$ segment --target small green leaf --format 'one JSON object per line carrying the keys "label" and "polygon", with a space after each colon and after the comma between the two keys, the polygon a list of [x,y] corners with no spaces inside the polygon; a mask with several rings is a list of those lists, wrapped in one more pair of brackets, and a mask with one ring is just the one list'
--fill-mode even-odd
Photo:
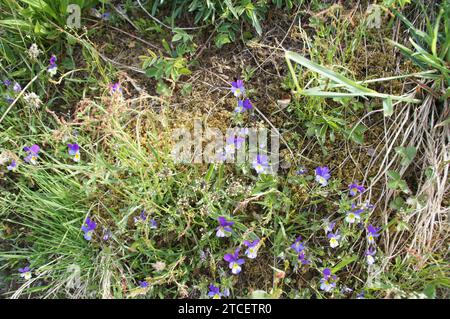
{"label": "small green leaf", "polygon": [[388,98],[383,99],[383,110],[384,116],[388,117],[392,115],[393,113],[393,109],[392,100],[389,96]]}

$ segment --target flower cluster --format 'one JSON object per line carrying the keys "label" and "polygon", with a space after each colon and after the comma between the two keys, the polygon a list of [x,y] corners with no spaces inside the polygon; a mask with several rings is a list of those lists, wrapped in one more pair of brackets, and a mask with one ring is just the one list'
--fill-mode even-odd
{"label": "flower cluster", "polygon": [[6,92],[3,97],[5,101],[9,104],[11,104],[14,100],[14,96],[21,92],[22,88],[20,84],[16,82],[12,82],[8,79],[3,80],[5,81],[0,81],[0,84],[2,84],[5,86],[6,90]]}
{"label": "flower cluster", "polygon": [[[242,269],[240,266],[246,262],[243,258],[239,258],[240,246],[234,250],[234,253],[228,253],[224,255],[224,260],[228,262],[231,270],[232,274],[236,275],[240,273]],[[232,231],[233,221],[228,221],[224,216],[220,216],[218,219],[219,226],[216,229],[216,237],[222,238],[231,236]],[[244,254],[250,259],[256,259],[260,243],[260,239],[256,239],[252,241],[246,240],[243,241],[243,245],[247,247]]]}
{"label": "flower cluster", "polygon": [[370,224],[367,228],[367,241],[369,246],[365,254],[366,256],[368,265],[371,265],[375,263],[376,245],[375,238],[379,237],[381,235],[378,233],[380,229]]}
{"label": "flower cluster", "polygon": [[[146,209],[142,210],[139,216],[133,218],[136,225],[141,224],[145,225],[147,221],[148,217],[146,213]],[[149,219],[148,223],[150,229],[157,229],[158,224],[157,223],[155,219]]]}
{"label": "flower cluster", "polygon": [[91,240],[94,232],[97,226],[97,223],[89,218],[90,217],[87,217],[81,229],[84,233],[84,238],[89,241]]}
{"label": "flower cluster", "polygon": [[247,98],[245,96],[245,92],[246,92],[243,81],[238,79],[237,81],[231,83],[231,90],[234,95],[237,99],[237,107],[235,108],[235,112],[238,113],[242,113],[246,110],[249,110],[253,108],[251,101]]}
{"label": "flower cluster", "polygon": [[299,260],[301,264],[305,265],[310,263],[310,261],[306,259],[305,254],[305,246],[303,242],[301,242],[302,238],[301,236],[298,236],[295,241],[294,244],[291,245],[291,248],[296,252],[298,256],[298,260]]}
{"label": "flower cluster", "polygon": [[323,278],[321,278],[320,283],[320,289],[326,292],[329,292],[336,287],[336,283],[337,277],[334,275],[332,275],[331,271],[329,268],[325,268],[322,273],[323,274]]}

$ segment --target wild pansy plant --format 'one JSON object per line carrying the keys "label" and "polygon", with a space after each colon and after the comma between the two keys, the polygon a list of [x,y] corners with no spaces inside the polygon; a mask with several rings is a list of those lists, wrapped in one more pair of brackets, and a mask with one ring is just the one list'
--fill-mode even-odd
{"label": "wild pansy plant", "polygon": [[330,246],[331,248],[335,248],[339,246],[339,239],[342,237],[339,234],[339,230],[337,230],[333,233],[334,232],[330,232],[327,234],[327,238],[329,239]]}
{"label": "wild pansy plant", "polygon": [[245,94],[245,90],[243,81],[238,79],[237,81],[231,83],[231,90],[235,97],[239,98]]}
{"label": "wild pansy plant", "polygon": [[254,259],[257,257],[258,247],[260,241],[261,240],[257,239],[253,241],[251,241],[245,240],[243,243],[247,248],[245,252],[245,255],[250,259]]}
{"label": "wild pansy plant", "polygon": [[269,169],[269,165],[268,158],[266,155],[260,154],[256,156],[256,157],[252,164],[253,167],[258,174],[263,174],[267,173]]}
{"label": "wild pansy plant", "polygon": [[298,257],[297,257],[301,264],[305,265],[310,263],[310,261],[306,259],[305,252],[305,247],[304,242],[301,242],[302,238],[301,236],[298,236],[295,241],[290,247],[291,248],[297,253]]}
{"label": "wild pansy plant", "polygon": [[17,162],[14,160],[13,159],[7,167],[7,170],[10,171],[15,171],[17,168]]}
{"label": "wild pansy plant", "polygon": [[73,161],[75,162],[79,162],[80,160],[80,148],[78,144],[76,143],[72,144],[67,144],[68,148],[68,152],[70,156],[73,156]]}
{"label": "wild pansy plant", "polygon": [[210,284],[209,287],[209,289],[208,296],[212,298],[213,299],[221,299],[222,293],[220,292],[220,288],[215,286],[214,284]]}
{"label": "wild pansy plant", "polygon": [[28,265],[23,268],[19,268],[18,270],[20,274],[20,277],[26,279],[24,280],[28,280],[31,279],[32,275],[31,270],[29,266],[30,265]]}
{"label": "wild pansy plant", "polygon": [[245,97],[245,92],[246,92],[243,81],[238,79],[237,81],[231,83],[231,90],[234,95],[237,99],[237,105],[235,108],[235,113],[242,113],[247,110],[249,110],[253,108],[253,106],[251,102],[248,98]]}
{"label": "wild pansy plant", "polygon": [[360,185],[357,184],[357,183],[353,183],[349,185],[349,195],[351,196],[355,196],[359,193],[363,193],[365,190],[364,186]]}
{"label": "wild pansy plant", "polygon": [[298,236],[295,241],[290,247],[298,254],[304,250],[305,248],[304,243],[301,242],[302,238],[301,236]]}
{"label": "wild pansy plant", "polygon": [[322,273],[323,273],[323,278],[321,278],[320,283],[320,289],[326,292],[330,292],[332,290],[336,287],[336,281],[337,277],[334,275],[332,275],[331,271],[329,268],[325,268]]}
{"label": "wild pansy plant", "polygon": [[364,211],[364,209],[354,209],[356,208],[353,204],[352,206],[352,210],[348,211],[346,214],[345,221],[350,224],[352,224],[361,220],[361,216],[360,216]]}
{"label": "wild pansy plant", "polygon": [[47,69],[47,71],[52,78],[56,73],[57,71],[57,65],[56,63],[57,59],[55,55],[51,55],[50,59],[49,60],[49,65]]}
{"label": "wild pansy plant", "polygon": [[373,265],[375,262],[375,257],[374,257],[376,253],[376,249],[372,247],[369,247],[365,253],[368,266],[369,265]]}
{"label": "wild pansy plant", "polygon": [[379,232],[380,228],[374,227],[373,225],[369,225],[367,228],[367,239],[369,244],[374,245],[375,245],[375,238],[379,237],[381,235],[377,232]]}
{"label": "wild pansy plant", "polygon": [[110,84],[110,94],[113,95],[121,95],[122,93],[122,89],[119,82],[114,83]]}
{"label": "wild pansy plant", "polygon": [[241,265],[245,263],[244,259],[240,258],[239,257],[240,248],[237,248],[234,253],[229,253],[224,255],[224,260],[228,262],[229,263],[229,267],[231,270],[232,274],[237,275],[241,272]]}
{"label": "wild pansy plant", "polygon": [[216,237],[222,238],[225,237],[229,237],[231,234],[232,230],[231,226],[235,223],[231,221],[227,221],[227,220],[225,217],[221,216],[219,217],[218,218],[219,225],[216,229]]}
{"label": "wild pansy plant", "polygon": [[139,281],[138,283],[141,288],[147,288],[149,287],[149,283],[148,282],[144,280],[145,281]]}
{"label": "wild pansy plant", "polygon": [[329,168],[327,166],[323,166],[321,167],[317,167],[315,170],[315,179],[321,186],[325,186],[328,184],[328,180],[332,177],[331,176],[329,172]]}
{"label": "wild pansy plant", "polygon": [[88,241],[90,241],[97,226],[97,223],[94,221],[90,219],[92,218],[87,217],[81,229],[84,233],[84,238]]}
{"label": "wild pansy plant", "polygon": [[35,144],[30,147],[24,147],[24,150],[27,154],[28,155],[24,158],[25,162],[35,165],[37,164],[38,154],[40,152],[40,148],[39,146]]}

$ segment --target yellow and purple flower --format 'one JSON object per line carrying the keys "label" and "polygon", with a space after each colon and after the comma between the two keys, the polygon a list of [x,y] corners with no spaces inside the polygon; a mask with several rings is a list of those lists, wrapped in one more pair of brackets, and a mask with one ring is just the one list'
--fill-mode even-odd
{"label": "yellow and purple flower", "polygon": [[240,248],[237,248],[234,253],[230,254],[225,254],[224,256],[224,260],[228,262],[229,262],[229,267],[231,270],[232,274],[236,275],[240,273],[241,271],[241,265],[245,263],[244,259],[240,258],[239,259],[239,254]]}
{"label": "yellow and purple flower", "polygon": [[27,152],[27,156],[24,158],[25,162],[35,165],[37,164],[38,154],[40,150],[40,148],[39,146],[35,144],[30,147],[24,147],[24,151]]}
{"label": "yellow and purple flower", "polygon": [[265,155],[257,155],[254,161],[253,162],[253,167],[259,175],[260,174],[265,173],[267,172],[269,168],[268,157]]}
{"label": "yellow and purple flower", "polygon": [[30,265],[28,265],[23,268],[19,268],[18,270],[20,274],[20,277],[25,278],[23,279],[27,280],[31,279],[32,275],[31,270],[29,266]]}
{"label": "yellow and purple flower", "polygon": [[326,186],[328,183],[328,178],[329,180],[331,176],[329,173],[329,168],[326,166],[322,166],[324,167],[317,167],[315,170],[315,180],[322,186]]}
{"label": "yellow and purple flower", "polygon": [[72,144],[67,144],[68,148],[68,151],[69,155],[73,156],[73,161],[75,162],[79,162],[80,160],[80,149],[78,144],[76,143]]}
{"label": "yellow and purple flower", "polygon": [[217,232],[216,231],[216,236],[220,238],[225,237],[229,237],[232,231],[232,230],[231,226],[235,223],[231,221],[227,221],[225,217],[221,216],[219,217],[218,218],[219,226],[216,228]]}
{"label": "yellow and purple flower", "polygon": [[321,278],[320,283],[320,289],[324,291],[328,292],[335,288],[336,286],[336,282],[335,282],[337,278],[335,275],[332,275],[331,271],[329,268],[325,268],[323,271],[323,278]]}
{"label": "yellow and purple flower", "polygon": [[97,223],[89,218],[90,217],[87,217],[81,229],[84,233],[84,238],[89,241],[91,240],[94,232],[97,226]]}
{"label": "yellow and purple flower", "polygon": [[367,229],[367,239],[369,244],[375,244],[375,238],[379,237],[381,235],[377,232],[381,229],[379,228],[377,228],[371,225],[369,225]]}
{"label": "yellow and purple flower", "polygon": [[353,211],[348,211],[345,218],[345,221],[351,224],[356,223],[354,222],[359,222],[361,218],[360,214],[365,211],[362,209],[358,209]]}
{"label": "yellow and purple flower", "polygon": [[257,256],[258,249],[258,245],[260,241],[261,240],[257,239],[256,240],[249,242],[251,241],[246,240],[243,242],[244,244],[247,248],[245,252],[245,255],[250,259],[255,259]]}
{"label": "yellow and purple flower", "polygon": [[341,236],[339,234],[339,230],[335,230],[337,231],[333,233],[331,232],[328,233],[327,238],[329,239],[330,247],[333,248],[338,247],[339,245],[339,240]]}
{"label": "yellow and purple flower", "polygon": [[231,90],[235,97],[239,97],[244,94],[245,94],[245,90],[243,81],[238,79],[237,81],[231,83],[232,87],[231,86]]}
{"label": "yellow and purple flower", "polygon": [[219,288],[212,284],[209,285],[209,289],[208,296],[211,297],[213,298],[211,299],[221,299],[222,293],[221,293]]}
{"label": "yellow and purple flower", "polygon": [[138,282],[140,287],[143,288],[147,288],[149,287],[149,283],[148,282],[144,280],[145,281],[140,281]]}
{"label": "yellow and purple flower", "polygon": [[366,253],[365,253],[368,265],[373,265],[375,262],[375,257],[374,257],[376,253],[376,249],[371,247],[367,249]]}
{"label": "yellow and purple flower", "polygon": [[358,194],[359,193],[363,193],[365,190],[364,186],[360,185],[357,184],[357,183],[353,183],[349,185],[349,192],[350,196],[354,196]]}
{"label": "yellow and purple flower", "polygon": [[237,102],[238,104],[236,108],[235,107],[235,112],[237,113],[241,113],[245,111],[245,110],[249,110],[253,108],[253,106],[250,100],[248,99],[244,99],[246,100],[238,100]]}

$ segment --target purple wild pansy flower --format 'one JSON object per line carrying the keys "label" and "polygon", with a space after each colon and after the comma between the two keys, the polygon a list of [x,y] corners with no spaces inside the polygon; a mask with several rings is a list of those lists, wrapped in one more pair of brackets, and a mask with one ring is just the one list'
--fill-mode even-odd
{"label": "purple wild pansy flower", "polygon": [[19,93],[22,89],[19,83],[15,82],[13,88],[14,92],[18,93],[18,91]]}
{"label": "purple wild pansy flower", "polygon": [[157,229],[158,225],[155,219],[150,219],[149,223],[150,225],[150,229]]}
{"label": "purple wild pansy flower", "polygon": [[357,293],[356,299],[365,299],[365,294],[366,293],[362,292],[358,294]]}
{"label": "purple wild pansy flower", "polygon": [[352,224],[358,221],[359,222],[361,218],[360,214],[364,212],[364,210],[362,209],[358,209],[356,210],[347,212],[345,219],[345,221],[351,224]]}
{"label": "purple wild pansy flower", "polygon": [[219,288],[212,284],[209,285],[209,289],[208,296],[211,297],[213,298],[211,299],[221,299],[222,293],[221,293]]}
{"label": "purple wild pansy flower", "polygon": [[97,226],[97,223],[89,218],[90,217],[87,217],[81,229],[84,233],[84,238],[89,241],[91,240],[94,232]]}
{"label": "purple wild pansy flower", "polygon": [[257,155],[254,161],[253,162],[253,167],[258,174],[262,174],[267,172],[269,168],[268,157],[265,155],[264,155],[260,154],[262,155]]}
{"label": "purple wild pansy flower", "polygon": [[232,230],[231,226],[235,223],[231,221],[227,221],[225,217],[221,216],[219,217],[218,218],[219,226],[216,228],[217,232],[216,231],[216,236],[220,238],[230,236],[230,234]]}
{"label": "purple wild pansy flower", "polygon": [[231,135],[227,137],[226,142],[225,151],[226,155],[230,155],[234,154],[236,149],[240,149],[245,141],[245,138],[240,136],[237,136]]}
{"label": "purple wild pansy flower", "polygon": [[376,227],[375,227],[371,225],[370,224],[367,228],[367,239],[369,244],[375,244],[375,238],[379,237],[381,235],[377,232],[381,229]]}
{"label": "purple wild pansy flower", "polygon": [[359,193],[363,193],[365,190],[364,186],[360,185],[357,184],[357,183],[353,183],[349,185],[349,195],[351,196],[355,196]]}
{"label": "purple wild pansy flower", "polygon": [[243,242],[244,244],[247,248],[245,252],[245,255],[250,259],[255,259],[257,256],[258,249],[258,245],[260,241],[261,240],[257,239],[251,242],[247,240],[246,240]]}
{"label": "purple wild pansy flower", "polygon": [[327,237],[329,240],[330,246],[331,248],[335,248],[335,247],[339,246],[339,240],[341,236],[339,234],[339,230],[335,230],[337,231],[333,233],[332,232],[328,233]]}
{"label": "purple wild pansy flower", "polygon": [[49,64],[51,65],[55,65],[57,60],[57,57],[55,55],[51,55],[50,59],[49,60]]}
{"label": "purple wild pansy flower", "polygon": [[331,271],[329,268],[325,268],[323,271],[323,278],[321,278],[320,283],[320,289],[327,292],[331,291],[332,289],[336,287],[336,283],[335,282],[337,277],[334,275],[332,275]]}
{"label": "purple wild pansy flower", "polygon": [[67,144],[68,148],[68,151],[69,155],[73,156],[73,161],[75,162],[79,162],[80,160],[80,149],[78,144],[76,143],[72,144]]}
{"label": "purple wild pansy flower", "polygon": [[236,113],[240,113],[244,112],[244,102],[242,100],[238,100],[237,103],[237,105],[234,111]]}
{"label": "purple wild pansy flower", "polygon": [[119,82],[115,82],[117,83],[110,84],[110,93],[113,95],[118,93],[121,94],[122,92],[122,87],[121,89],[120,84]]}
{"label": "purple wild pansy flower", "polygon": [[231,270],[232,274],[237,275],[241,272],[241,265],[245,263],[244,259],[240,258],[239,259],[239,254],[240,248],[237,248],[233,254],[225,254],[224,256],[224,260],[228,262],[229,262],[229,267]]}
{"label": "purple wild pansy flower", "polygon": [[375,263],[375,259],[374,255],[376,254],[376,249],[371,247],[367,249],[366,253],[365,253],[368,265],[373,265]]}
{"label": "purple wild pansy flower", "polygon": [[37,163],[38,154],[40,150],[40,148],[39,146],[35,144],[30,147],[24,147],[24,151],[27,152],[27,156],[24,158],[25,162],[30,163],[34,165],[38,164]]}
{"label": "purple wild pansy flower", "polygon": [[57,59],[55,55],[53,55],[50,57],[49,64],[50,64],[47,69],[47,71],[50,75],[51,77],[55,75],[57,71],[57,65],[56,63]]}
{"label": "purple wild pansy flower", "polygon": [[325,186],[328,184],[328,180],[331,176],[329,173],[329,168],[326,166],[322,166],[324,167],[317,167],[315,170],[315,179],[321,186]]}
{"label": "purple wild pansy flower", "polygon": [[140,281],[138,282],[140,287],[143,288],[147,288],[149,287],[149,283],[148,282],[144,280],[145,281]]}
{"label": "purple wild pansy flower", "polygon": [[2,83],[7,87],[9,87],[11,85],[11,81],[8,79],[4,79],[6,80]]}
{"label": "purple wild pansy flower", "polygon": [[15,171],[17,167],[17,164],[15,160],[12,160],[8,166],[7,165],[7,170],[10,171]]}
{"label": "purple wild pansy flower", "polygon": [[235,97],[239,97],[244,94],[245,94],[245,90],[243,81],[238,79],[237,81],[231,83],[232,87],[231,86],[231,90]]}
{"label": "purple wild pansy flower", "polygon": [[134,218],[135,225],[136,224],[140,222],[145,222],[147,220],[146,211],[147,210],[143,209],[140,214],[139,216],[135,217]]}
{"label": "purple wild pansy flower", "polygon": [[301,236],[298,236],[295,241],[294,244],[291,245],[291,248],[295,250],[298,254],[303,251],[305,247],[304,248],[304,243],[301,242],[302,238]]}
{"label": "purple wild pansy flower", "polygon": [[32,275],[31,270],[29,266],[30,265],[28,265],[23,268],[19,268],[18,270],[20,274],[20,277],[25,278],[23,279],[27,280],[31,279]]}
{"label": "purple wild pansy flower", "polygon": [[334,228],[336,224],[336,222],[331,222],[330,224],[328,220],[325,220],[325,224],[326,224],[325,228],[325,232],[326,234],[333,231]]}
{"label": "purple wild pansy flower", "polygon": [[304,250],[303,252],[302,250],[298,255],[298,259],[301,263],[301,264],[305,265],[310,264],[310,261],[306,259],[305,254]]}

